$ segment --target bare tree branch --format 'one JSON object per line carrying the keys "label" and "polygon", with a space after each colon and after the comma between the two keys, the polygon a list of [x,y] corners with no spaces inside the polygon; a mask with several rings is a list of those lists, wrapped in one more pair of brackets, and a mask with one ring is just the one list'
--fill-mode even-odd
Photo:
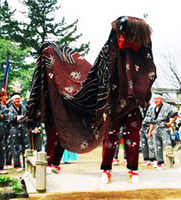
{"label": "bare tree branch", "polygon": [[173,54],[167,54],[169,55],[163,54],[162,56],[165,66],[164,64],[164,68],[162,67],[161,69],[164,75],[165,80],[166,80],[171,83],[171,85],[179,89],[181,89],[181,78],[178,68],[179,70],[180,63],[176,63],[176,62],[175,58]]}

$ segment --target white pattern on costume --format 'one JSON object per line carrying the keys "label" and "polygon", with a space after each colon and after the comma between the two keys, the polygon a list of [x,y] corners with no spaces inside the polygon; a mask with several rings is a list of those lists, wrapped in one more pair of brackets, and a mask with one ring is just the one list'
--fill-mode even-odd
{"label": "white pattern on costume", "polygon": [[49,57],[50,63],[52,66],[55,62],[55,59],[52,55]]}
{"label": "white pattern on costume", "polygon": [[120,103],[121,108],[127,107],[126,106],[126,100],[122,99],[121,98]]}
{"label": "white pattern on costume", "polygon": [[150,53],[147,53],[147,58],[151,58],[150,59],[152,58]]}
{"label": "white pattern on costume", "polygon": [[133,83],[131,79],[128,83],[128,84],[131,90],[132,88],[133,90]]}
{"label": "white pattern on costume", "polygon": [[131,122],[130,126],[131,124],[131,127],[136,128],[137,126],[137,122],[135,121],[136,122]]}
{"label": "white pattern on costume", "polygon": [[139,66],[137,65],[135,65],[135,69],[138,73],[139,69]]}
{"label": "white pattern on costume", "polygon": [[84,150],[88,148],[88,144],[86,140],[84,140],[80,146],[80,149],[83,150]]}
{"label": "white pattern on costume", "polygon": [[70,77],[76,79],[76,80],[80,80],[81,76],[82,76],[80,72],[71,72],[70,75]]}
{"label": "white pattern on costume", "polygon": [[64,88],[66,89],[65,90],[70,93],[72,93],[74,89],[74,86],[68,86]]}
{"label": "white pattern on costume", "polygon": [[107,143],[107,148],[110,149],[113,145],[109,140]]}
{"label": "white pattern on costume", "polygon": [[96,126],[93,132],[93,136],[94,135],[96,140],[99,140],[100,136],[100,132],[98,130]]}
{"label": "white pattern on costume", "polygon": [[150,72],[148,75],[148,76],[150,80],[154,80],[155,78],[155,74],[156,76],[155,72]]}
{"label": "white pattern on costume", "polygon": [[48,75],[50,78],[51,80],[53,77],[53,73],[49,73]]}
{"label": "white pattern on costume", "polygon": [[126,70],[129,71],[130,69],[130,65],[128,64],[126,64]]}
{"label": "white pattern on costume", "polygon": [[79,56],[78,59],[83,60],[84,60],[83,56]]}

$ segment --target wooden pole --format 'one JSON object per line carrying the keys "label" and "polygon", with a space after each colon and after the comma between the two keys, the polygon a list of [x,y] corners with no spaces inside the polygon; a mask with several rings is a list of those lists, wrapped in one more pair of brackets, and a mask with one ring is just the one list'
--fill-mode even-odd
{"label": "wooden pole", "polygon": [[36,155],[36,190],[40,192],[45,192],[46,190],[46,168],[47,160],[47,156],[46,152],[38,152]]}
{"label": "wooden pole", "polygon": [[24,157],[25,155],[25,171],[27,172],[31,170],[31,165],[29,161],[28,162],[28,157],[31,156],[33,156],[32,149],[26,149],[25,152]]}
{"label": "wooden pole", "polygon": [[165,149],[166,164],[166,167],[169,168],[173,167],[174,157],[173,148],[171,146],[167,146]]}

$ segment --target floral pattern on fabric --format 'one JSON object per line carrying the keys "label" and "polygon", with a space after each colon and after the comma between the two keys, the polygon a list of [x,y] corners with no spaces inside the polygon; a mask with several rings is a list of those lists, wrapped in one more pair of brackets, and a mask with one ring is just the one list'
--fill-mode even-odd
{"label": "floral pattern on fabric", "polygon": [[76,80],[80,80],[81,78],[81,73],[79,72],[71,72],[70,74],[70,78],[72,78]]}
{"label": "floral pattern on fabric", "polygon": [[75,89],[74,86],[67,86],[69,87],[65,87],[65,90],[70,93],[72,93],[74,90]]}
{"label": "floral pattern on fabric", "polygon": [[81,143],[80,148],[80,149],[84,151],[85,150],[88,148],[88,144],[86,140],[85,140]]}
{"label": "floral pattern on fabric", "polygon": [[[151,87],[156,77],[156,68],[153,62],[151,44],[141,46],[135,51],[127,45],[120,49],[117,38],[117,34],[115,30],[111,30],[110,36],[102,48],[93,66],[84,59],[82,59],[80,54],[68,47],[64,46],[60,47],[54,43],[45,42],[40,49],[39,56],[37,60],[37,68],[35,69],[32,90],[29,101],[27,111],[29,119],[34,120],[34,116],[36,116],[37,110],[41,110],[41,119],[44,120],[53,120],[59,135],[58,135],[61,145],[68,150],[78,153],[83,153],[88,152],[97,147],[104,139],[107,133],[110,131],[111,125],[114,121],[121,118],[134,110],[137,106],[145,106],[145,102],[149,102],[151,95]],[[46,112],[50,103],[52,109],[50,112],[54,118],[50,119]],[[52,78],[46,76],[50,73],[54,74]],[[97,130],[91,128],[93,123]],[[103,117],[103,113],[105,113],[106,118]]]}
{"label": "floral pattern on fabric", "polygon": [[94,135],[96,140],[99,140],[100,136],[99,129],[98,131],[97,127],[95,127],[93,132],[93,136]]}
{"label": "floral pattern on fabric", "polygon": [[149,79],[151,80],[155,80],[156,74],[155,72],[150,72],[148,75]]}

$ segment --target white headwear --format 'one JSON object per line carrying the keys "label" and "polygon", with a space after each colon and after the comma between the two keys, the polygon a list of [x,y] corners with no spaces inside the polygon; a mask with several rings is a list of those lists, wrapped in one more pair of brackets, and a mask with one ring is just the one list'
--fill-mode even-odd
{"label": "white headwear", "polygon": [[162,95],[158,94],[156,94],[155,93],[154,98],[159,98],[164,99]]}
{"label": "white headwear", "polygon": [[11,98],[11,100],[13,100],[17,98],[21,98],[19,94],[14,94]]}

